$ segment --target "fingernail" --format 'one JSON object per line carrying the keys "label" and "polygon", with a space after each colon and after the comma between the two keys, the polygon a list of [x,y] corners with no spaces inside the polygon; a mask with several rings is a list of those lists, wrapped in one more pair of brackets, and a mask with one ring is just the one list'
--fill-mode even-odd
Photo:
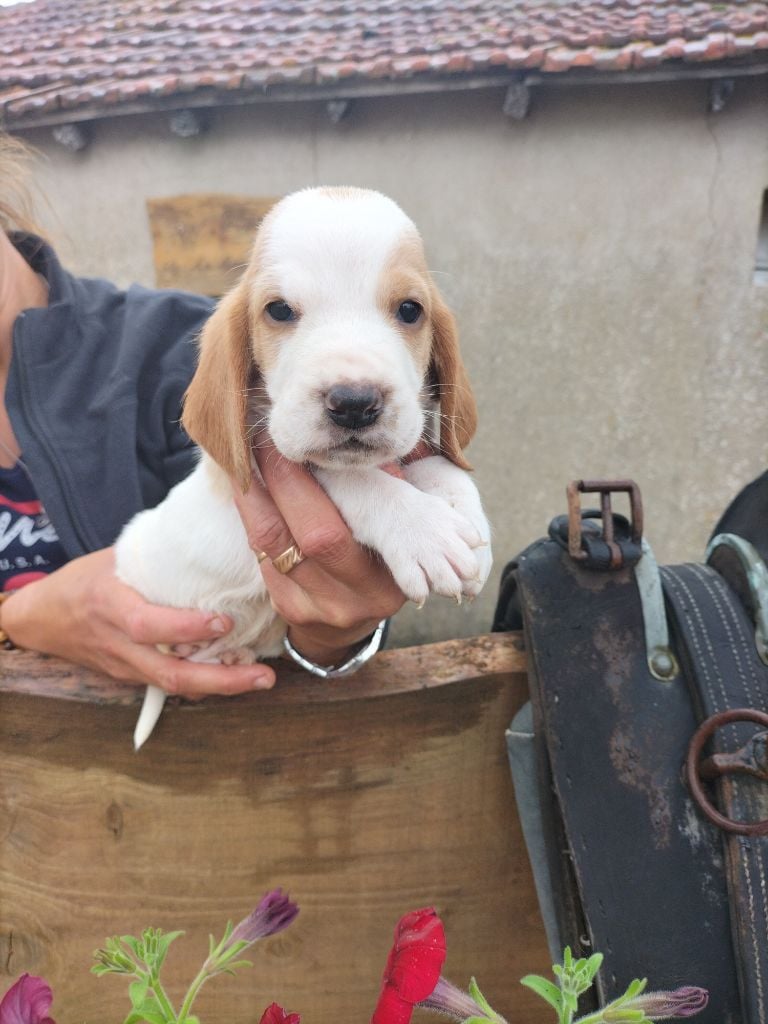
{"label": "fingernail", "polygon": [[219,617],[215,617],[209,621],[209,627],[213,633],[224,634],[227,630],[226,624],[223,619]]}
{"label": "fingernail", "polygon": [[259,674],[251,678],[251,684],[254,689],[262,689],[271,687],[273,680],[271,676],[266,674]]}

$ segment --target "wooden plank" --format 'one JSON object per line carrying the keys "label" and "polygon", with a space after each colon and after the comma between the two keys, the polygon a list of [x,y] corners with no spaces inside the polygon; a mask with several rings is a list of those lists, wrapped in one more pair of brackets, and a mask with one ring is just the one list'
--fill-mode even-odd
{"label": "wooden plank", "polygon": [[248,259],[256,228],[276,199],[211,193],[207,194],[192,194],[147,200],[157,285],[162,288],[176,288],[219,297],[234,285]]}
{"label": "wooden plank", "polygon": [[[57,678],[84,681],[88,673],[32,654],[3,655],[0,715],[0,968],[9,978],[25,970],[48,977],[56,994],[54,1017],[93,1024],[121,1020],[127,1011],[124,979],[89,975],[90,955],[108,934],[135,932],[148,925],[188,930],[169,956],[169,988],[176,995],[207,953],[207,935],[248,912],[264,890],[284,885],[303,908],[293,927],[254,950],[254,969],[209,983],[200,999],[199,1015],[208,1024],[247,1024],[274,998],[316,1024],[370,1019],[395,921],[406,910],[434,903],[445,918],[449,949],[445,975],[464,985],[475,972],[486,994],[512,1024],[545,1024],[548,1009],[517,982],[528,971],[547,971],[549,960],[515,808],[503,732],[528,693],[519,638],[513,634],[384,652],[328,700],[317,696],[328,684],[302,680],[288,667],[272,694],[195,704],[180,702],[167,708],[156,733],[138,755],[129,746],[136,701],[121,699],[107,681],[93,677],[77,695],[53,696]],[[32,681],[36,662],[46,680],[39,692]]]}
{"label": "wooden plank", "polygon": [[[470,639],[454,640],[394,650],[384,650],[352,677],[321,682],[288,661],[278,661],[278,684],[267,694],[259,692],[236,698],[211,697],[194,706],[211,706],[234,701],[248,705],[263,704],[265,700],[282,705],[298,703],[321,703],[427,689],[485,675],[526,672],[527,663],[521,633],[512,632],[481,635]],[[88,669],[59,659],[25,651],[0,652],[0,692],[36,695],[57,700],[71,700],[92,703],[137,706],[144,691],[112,680]]]}

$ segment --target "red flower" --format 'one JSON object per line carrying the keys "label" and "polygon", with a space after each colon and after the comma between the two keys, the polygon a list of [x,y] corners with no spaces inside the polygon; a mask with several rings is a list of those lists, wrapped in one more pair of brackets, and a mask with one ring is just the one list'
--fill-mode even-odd
{"label": "red flower", "polygon": [[382,990],[370,1024],[409,1024],[414,1006],[431,995],[440,977],[446,954],[445,934],[442,922],[433,908],[426,908],[405,914],[396,926],[394,943],[389,955],[383,978]]}
{"label": "red flower", "polygon": [[25,973],[19,979],[6,993],[0,1004],[0,1024],[56,1024],[47,1014],[52,1002],[52,991],[44,980]]}
{"label": "red flower", "polygon": [[295,1013],[288,1013],[280,1006],[274,1002],[264,1011],[259,1024],[300,1024],[300,1015]]}

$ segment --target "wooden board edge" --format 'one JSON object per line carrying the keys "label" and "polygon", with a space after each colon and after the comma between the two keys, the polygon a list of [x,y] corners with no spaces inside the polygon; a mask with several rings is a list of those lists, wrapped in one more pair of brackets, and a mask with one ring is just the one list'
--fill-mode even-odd
{"label": "wooden board edge", "polygon": [[[277,669],[277,684],[269,697],[280,704],[323,703],[344,700],[355,700],[430,689],[477,677],[526,673],[527,663],[521,632],[483,634],[467,639],[457,639],[383,651],[353,676],[335,680],[319,680],[283,659],[273,663]],[[57,658],[28,651],[0,651],[0,696],[10,694],[89,703],[129,706],[140,702],[144,690]],[[236,698],[211,696],[204,702],[211,705],[234,700],[260,700],[265,695],[261,692]]]}

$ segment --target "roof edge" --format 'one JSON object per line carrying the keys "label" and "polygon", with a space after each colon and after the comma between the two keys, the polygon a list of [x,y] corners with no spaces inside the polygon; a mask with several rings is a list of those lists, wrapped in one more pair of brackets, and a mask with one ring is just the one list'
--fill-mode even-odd
{"label": "roof edge", "polygon": [[187,109],[197,110],[291,102],[321,102],[499,89],[515,85],[532,88],[555,86],[612,86],[742,78],[768,75],[768,54],[765,59],[742,64],[725,61],[698,67],[668,64],[654,69],[598,72],[576,68],[557,72],[510,73],[506,71],[481,74],[425,76],[406,80],[398,79],[367,81],[345,79],[325,85],[274,84],[258,89],[229,91],[206,88],[113,105],[91,104],[73,108],[14,116],[8,108],[13,102],[7,100],[0,112],[0,128],[11,132],[70,124],[80,124],[122,117],[171,112]]}

